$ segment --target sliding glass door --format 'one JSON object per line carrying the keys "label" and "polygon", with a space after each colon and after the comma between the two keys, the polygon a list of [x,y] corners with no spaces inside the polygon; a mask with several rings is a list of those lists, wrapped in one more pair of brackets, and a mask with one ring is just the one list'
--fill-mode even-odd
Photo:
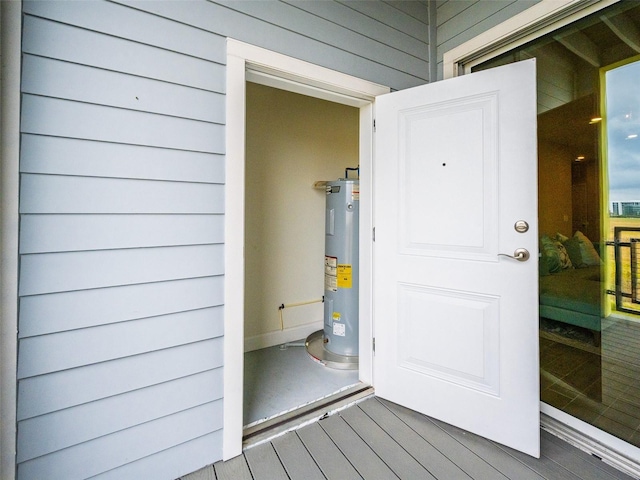
{"label": "sliding glass door", "polygon": [[640,85],[640,43],[636,32],[640,31],[640,2],[624,1],[475,67],[474,71],[529,58],[537,58],[538,115],[540,290],[540,368],[542,401],[627,442],[640,447],[640,255]]}
{"label": "sliding glass door", "polygon": [[601,78],[603,94],[602,110],[604,115],[602,142],[603,146],[603,156],[606,160],[605,200],[607,205],[604,220],[607,226],[607,281],[609,298],[606,314],[624,318],[629,313],[632,321],[640,312],[640,293],[638,273],[640,242],[640,97],[638,81],[640,81],[640,56],[606,68],[602,70]]}

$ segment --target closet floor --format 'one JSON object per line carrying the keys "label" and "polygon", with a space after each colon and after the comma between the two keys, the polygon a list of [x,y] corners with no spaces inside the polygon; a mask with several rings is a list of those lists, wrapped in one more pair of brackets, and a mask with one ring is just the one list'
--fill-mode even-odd
{"label": "closet floor", "polygon": [[[243,422],[245,426],[289,411],[332,394],[344,388],[358,383],[358,370],[340,370],[328,368],[316,362],[308,355],[304,346],[289,346],[285,348],[276,346],[244,353],[244,407]],[[304,344],[304,339],[292,343]]]}

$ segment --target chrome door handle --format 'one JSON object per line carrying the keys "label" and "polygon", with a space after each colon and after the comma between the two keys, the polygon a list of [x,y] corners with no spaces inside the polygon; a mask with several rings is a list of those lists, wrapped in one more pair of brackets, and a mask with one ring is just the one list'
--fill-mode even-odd
{"label": "chrome door handle", "polygon": [[498,254],[498,256],[504,256],[523,262],[527,261],[530,257],[530,253],[526,249],[522,248],[519,248],[514,251],[514,255],[502,254]]}

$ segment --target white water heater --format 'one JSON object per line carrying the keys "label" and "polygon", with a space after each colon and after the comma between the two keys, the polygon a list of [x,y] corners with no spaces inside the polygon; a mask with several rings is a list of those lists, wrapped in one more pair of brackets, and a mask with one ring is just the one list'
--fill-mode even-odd
{"label": "white water heater", "polygon": [[339,356],[358,357],[359,274],[359,181],[352,179],[340,179],[326,183],[325,253],[324,264],[324,329],[323,339],[324,349]]}

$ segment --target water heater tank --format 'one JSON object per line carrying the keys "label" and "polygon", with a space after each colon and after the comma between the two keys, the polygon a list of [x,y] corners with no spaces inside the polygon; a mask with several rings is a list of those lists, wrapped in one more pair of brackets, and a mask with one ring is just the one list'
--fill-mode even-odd
{"label": "water heater tank", "polygon": [[359,181],[352,179],[341,179],[327,183],[326,190],[325,254],[324,293],[324,348],[334,354],[346,356],[358,356],[358,316],[359,240]]}

